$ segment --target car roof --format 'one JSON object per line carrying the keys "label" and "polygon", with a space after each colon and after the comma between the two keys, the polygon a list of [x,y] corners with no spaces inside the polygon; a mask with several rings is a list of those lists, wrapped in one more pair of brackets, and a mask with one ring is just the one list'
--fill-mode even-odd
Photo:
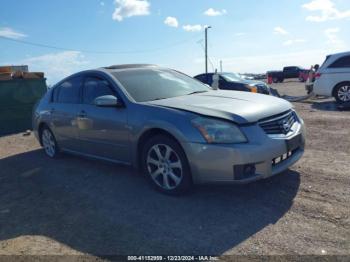
{"label": "car roof", "polygon": [[350,51],[346,52],[343,52],[330,54],[329,56],[335,56],[339,57],[343,56],[350,55]]}

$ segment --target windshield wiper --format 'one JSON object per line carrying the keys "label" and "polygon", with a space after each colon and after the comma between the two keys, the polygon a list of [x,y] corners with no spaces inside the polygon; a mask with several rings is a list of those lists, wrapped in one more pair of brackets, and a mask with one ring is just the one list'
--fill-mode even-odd
{"label": "windshield wiper", "polygon": [[203,91],[196,91],[186,94],[189,95],[195,94],[209,92],[205,90],[201,90]]}
{"label": "windshield wiper", "polygon": [[161,98],[156,98],[150,101],[163,100],[168,98],[163,98],[159,97]]}

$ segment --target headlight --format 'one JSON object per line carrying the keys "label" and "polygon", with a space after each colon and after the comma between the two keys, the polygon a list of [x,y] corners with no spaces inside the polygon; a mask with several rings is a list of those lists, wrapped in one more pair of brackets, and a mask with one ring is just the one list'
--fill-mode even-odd
{"label": "headlight", "polygon": [[192,124],[197,128],[204,138],[208,143],[226,144],[239,143],[243,143],[248,142],[246,138],[240,130],[235,124],[219,120],[207,118],[199,117],[192,120]]}
{"label": "headlight", "polygon": [[258,88],[257,87],[253,85],[248,85],[248,84],[244,86],[250,90],[250,92],[257,93],[258,93]]}

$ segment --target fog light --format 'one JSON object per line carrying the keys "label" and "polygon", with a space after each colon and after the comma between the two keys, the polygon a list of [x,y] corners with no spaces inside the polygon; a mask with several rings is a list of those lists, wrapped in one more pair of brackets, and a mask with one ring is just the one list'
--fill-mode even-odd
{"label": "fog light", "polygon": [[256,168],[254,164],[247,164],[245,165],[235,165],[234,168],[234,180],[240,180],[247,179],[256,175]]}

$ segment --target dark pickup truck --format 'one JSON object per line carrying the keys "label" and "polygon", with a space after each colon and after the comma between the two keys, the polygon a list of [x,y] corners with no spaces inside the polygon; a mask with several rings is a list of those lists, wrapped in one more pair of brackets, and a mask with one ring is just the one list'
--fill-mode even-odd
{"label": "dark pickup truck", "polygon": [[282,82],[286,79],[293,78],[299,78],[300,74],[305,71],[309,71],[300,67],[294,66],[283,67],[283,71],[271,71],[267,72],[267,76],[272,78],[272,81],[275,83]]}

